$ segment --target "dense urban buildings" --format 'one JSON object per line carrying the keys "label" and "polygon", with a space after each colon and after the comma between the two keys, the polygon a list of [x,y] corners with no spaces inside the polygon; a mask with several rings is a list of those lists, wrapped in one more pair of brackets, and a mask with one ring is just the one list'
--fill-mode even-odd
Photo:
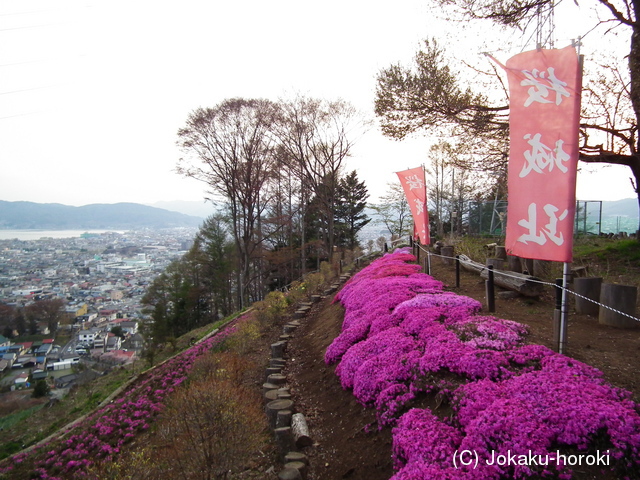
{"label": "dense urban buildings", "polygon": [[[41,378],[48,378],[52,386],[65,386],[76,377],[74,367],[80,363],[99,368],[133,361],[140,355],[144,340],[140,334],[145,317],[141,300],[148,286],[171,262],[184,254],[192,244],[197,229],[181,228],[127,232],[86,233],[74,238],[43,237],[37,240],[0,239],[0,360],[0,369],[3,375],[0,385],[6,389],[24,388]],[[35,306],[54,305],[57,311],[54,317],[44,309]]]}

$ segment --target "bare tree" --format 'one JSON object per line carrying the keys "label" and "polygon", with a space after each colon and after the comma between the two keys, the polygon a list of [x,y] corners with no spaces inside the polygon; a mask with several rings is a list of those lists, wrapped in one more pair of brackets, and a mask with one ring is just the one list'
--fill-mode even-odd
{"label": "bare tree", "polygon": [[[417,54],[415,68],[408,69],[395,65],[379,73],[376,103],[376,112],[388,126],[385,133],[397,137],[422,128],[446,125],[460,127],[484,140],[500,138],[506,139],[507,126],[506,117],[508,106],[488,102],[486,98],[462,90],[434,43],[429,41],[425,50]],[[640,117],[640,22],[638,18],[640,2],[629,0],[596,0],[592,2],[599,14],[598,26],[607,34],[614,30],[630,32],[630,50],[623,57],[628,63],[628,74],[617,68],[607,71],[597,64],[593,69],[607,78],[603,83],[590,86],[583,100],[582,142],[579,160],[589,163],[606,163],[627,166],[631,171],[631,183],[637,195],[640,209],[640,139],[637,134]],[[538,15],[544,14],[554,7],[554,0],[435,0],[436,5],[453,7],[462,19],[484,19],[506,27],[526,29]],[[507,158],[503,149],[502,162]],[[498,150],[496,160],[502,159]],[[618,64],[614,61],[607,64]]]}
{"label": "bare tree", "polygon": [[409,205],[406,199],[405,193],[402,186],[399,182],[388,183],[388,188],[384,195],[380,197],[380,204],[370,206],[377,212],[379,219],[377,222],[385,226],[392,236],[392,240],[412,233],[413,226],[413,222]]}
{"label": "bare tree", "polygon": [[56,331],[60,322],[64,316],[64,309],[65,301],[59,298],[51,299],[37,301],[25,307],[25,314],[30,321],[40,322],[46,322],[49,330],[51,334],[55,334]]}
{"label": "bare tree", "polygon": [[[326,101],[299,96],[291,100],[283,100],[280,104],[279,120],[274,131],[289,163],[289,171],[300,180],[302,196],[301,203],[307,205],[311,194],[315,195],[327,216],[326,248],[331,259],[335,240],[333,215],[328,213],[333,212],[336,200],[336,191],[341,169],[354,144],[354,137],[358,135],[363,124],[354,107],[343,101]],[[303,231],[303,245],[305,239]]]}
{"label": "bare tree", "polygon": [[260,218],[268,204],[267,185],[274,175],[273,138],[270,133],[275,113],[275,104],[266,100],[229,99],[212,108],[199,108],[190,114],[184,127],[178,133],[180,147],[191,156],[189,160],[181,159],[177,168],[178,173],[204,182],[214,198],[222,198],[229,210],[233,235],[239,256],[238,281],[238,299],[241,306],[247,305],[251,285],[256,279],[251,268],[252,260],[260,248],[262,240],[259,230]]}

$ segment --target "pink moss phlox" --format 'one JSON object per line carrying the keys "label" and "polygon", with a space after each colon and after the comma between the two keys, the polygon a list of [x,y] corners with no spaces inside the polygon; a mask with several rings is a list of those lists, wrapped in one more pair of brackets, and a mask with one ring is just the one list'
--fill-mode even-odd
{"label": "pink moss phlox", "polygon": [[367,338],[366,340],[352,346],[344,355],[336,368],[336,374],[340,379],[342,387],[345,389],[353,388],[353,380],[357,371],[365,361],[377,355],[393,344],[389,341],[389,337],[396,335],[400,338],[406,336],[401,329],[390,329],[383,335],[377,335]]}
{"label": "pink moss phlox", "polygon": [[523,365],[538,364],[545,357],[557,354],[554,351],[542,345],[529,344],[531,345],[525,345],[508,350],[510,351],[505,352],[510,361],[518,365]]}
{"label": "pink moss phlox", "polygon": [[446,424],[437,418],[430,410],[414,408],[405,413],[398,421],[392,432],[393,436],[393,455],[395,468],[402,468],[408,463],[419,459],[427,464],[441,466],[453,466],[453,455],[462,441],[462,436],[459,430]]}
{"label": "pink moss phlox", "polygon": [[[550,454],[550,450],[564,447],[584,452],[601,445],[609,446],[617,467],[636,476],[640,468],[640,416],[630,393],[607,385],[599,370],[538,345],[522,345],[528,328],[516,322],[479,314],[481,303],[467,297],[441,291],[442,287],[417,274],[397,275],[405,270],[394,261],[402,257],[392,254],[382,258],[352,283],[342,299],[345,310],[345,330],[327,350],[326,361],[342,360],[336,370],[344,388],[351,388],[360,403],[376,407],[378,426],[393,425],[394,463],[398,470],[392,479],[399,480],[534,478],[549,477],[569,479],[573,473],[566,467],[530,467],[526,465],[482,465],[492,454]],[[402,413],[424,391],[447,396],[455,411],[451,423],[444,423],[428,411],[412,410]],[[455,448],[477,452],[481,460],[478,469],[452,467]],[[386,281],[380,276],[384,272],[393,276]],[[437,374],[442,371],[447,372],[446,381]]]}
{"label": "pink moss phlox", "polygon": [[[60,478],[53,475],[63,474],[62,478],[79,478],[85,475],[82,473],[98,459],[110,459],[121,451],[122,447],[140,432],[147,430],[150,422],[163,408],[163,402],[166,396],[185,380],[196,359],[226,338],[231,330],[238,322],[245,321],[245,317],[239,317],[225,329],[145,374],[119,398],[88,416],[78,429],[78,433],[71,436],[59,445],[39,456],[41,452],[37,448],[26,454],[17,455],[12,459],[14,464],[19,464],[30,458],[37,458],[34,463],[34,478],[43,479]],[[46,448],[52,448],[48,443]]]}
{"label": "pink moss phlox", "polygon": [[469,467],[456,468],[453,466],[447,466],[433,465],[421,459],[417,459],[408,463],[397,472],[390,480],[498,480],[499,476],[484,466],[480,466],[476,469]]}
{"label": "pink moss phlox", "polygon": [[[542,369],[515,376],[501,382],[482,380],[461,386],[455,394],[457,420],[467,434],[460,448],[473,448],[486,458],[492,450],[504,452],[508,449],[515,454],[527,454],[529,450],[538,454],[552,453],[554,445],[574,446],[580,450],[587,450],[598,433],[605,432],[620,457],[637,458],[640,451],[640,417],[627,393],[604,383],[588,368],[565,361],[566,357],[554,354],[563,358],[556,361],[543,361]],[[533,474],[525,469],[507,470],[502,471],[503,475],[518,475]],[[544,358],[551,360],[552,355]]]}
{"label": "pink moss phlox", "polygon": [[454,323],[465,319],[471,315],[473,315],[482,309],[481,303],[469,297],[458,295],[452,292],[443,292],[432,294],[418,294],[415,297],[400,304],[395,309],[394,314],[403,317],[409,312],[416,309],[423,309],[428,310],[435,309],[443,313],[445,325]]}
{"label": "pink moss phlox", "polygon": [[484,316],[474,315],[450,325],[450,329],[455,332],[462,341],[478,348],[485,348],[497,350],[505,350],[516,346],[523,342],[528,330],[524,325],[513,321],[500,319],[492,316]]}
{"label": "pink moss phlox", "polygon": [[326,364],[330,365],[339,361],[347,350],[357,343],[365,339],[366,339],[371,324],[361,319],[358,323],[354,322],[350,328],[342,332],[327,348],[324,359]]}
{"label": "pink moss phlox", "polygon": [[377,413],[378,428],[381,429],[385,426],[393,425],[399,417],[401,412],[409,402],[415,399],[417,392],[405,384],[397,383],[389,386],[382,390],[375,401],[376,415]]}
{"label": "pink moss phlox", "polygon": [[361,270],[349,280],[335,297],[334,301],[341,301],[356,287],[362,282],[366,283],[376,278],[382,278],[396,275],[407,276],[419,272],[421,269],[420,265],[404,263],[408,261],[415,261],[415,257],[409,253],[397,252],[398,253],[387,254],[373,262],[369,265]]}
{"label": "pink moss phlox", "polygon": [[414,374],[421,352],[417,348],[417,342],[413,337],[402,334],[401,330],[397,329],[398,334],[389,336],[389,331],[382,333],[388,343],[379,353],[364,360],[362,364],[357,370],[353,378],[353,392],[358,401],[364,405],[373,406],[377,397],[382,390],[395,383],[402,383],[413,379]]}

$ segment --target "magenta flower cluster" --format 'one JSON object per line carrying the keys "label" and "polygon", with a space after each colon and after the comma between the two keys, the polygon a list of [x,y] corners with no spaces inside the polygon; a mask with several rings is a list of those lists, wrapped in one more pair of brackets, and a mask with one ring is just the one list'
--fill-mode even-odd
{"label": "magenta flower cluster", "polygon": [[[482,305],[473,299],[445,291],[442,283],[417,271],[420,266],[409,263],[416,259],[404,249],[378,259],[353,277],[336,297],[346,309],[341,333],[326,350],[325,361],[329,364],[337,363],[336,372],[344,389],[350,389],[361,404],[376,409],[379,428],[393,426],[394,480],[535,478],[548,477],[571,478],[572,470],[561,460],[554,462],[552,456],[559,450],[585,452],[608,449],[610,456],[609,467],[640,479],[640,408],[631,399],[631,393],[613,387],[605,382],[600,371],[542,346],[524,344],[527,327],[517,322],[479,314]],[[442,420],[428,409],[414,407],[428,394],[451,404],[454,415]],[[532,465],[528,462],[499,464],[490,460],[498,455],[552,455],[547,465]],[[476,467],[454,464],[455,452],[473,452],[478,457]]]}
{"label": "magenta flower cluster", "polygon": [[168,395],[176,389],[186,378],[196,359],[208,351],[227,337],[245,317],[240,317],[216,334],[144,374],[116,399],[89,416],[75,429],[76,433],[62,441],[55,441],[24,454],[18,454],[11,459],[13,463],[0,472],[9,474],[15,465],[31,461],[34,465],[34,474],[29,478],[51,480],[56,479],[85,478],[84,470],[96,461],[112,459],[120,452],[123,446],[139,433],[147,430],[156,417],[163,409],[163,403]]}

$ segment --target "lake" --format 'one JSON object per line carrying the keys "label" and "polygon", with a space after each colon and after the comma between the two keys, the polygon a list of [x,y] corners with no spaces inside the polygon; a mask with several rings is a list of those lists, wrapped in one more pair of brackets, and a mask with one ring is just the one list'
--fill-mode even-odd
{"label": "lake", "polygon": [[8,240],[12,239],[27,240],[37,240],[43,238],[53,238],[57,239],[68,238],[79,238],[82,234],[87,233],[99,234],[114,231],[112,230],[0,230],[0,240]]}

